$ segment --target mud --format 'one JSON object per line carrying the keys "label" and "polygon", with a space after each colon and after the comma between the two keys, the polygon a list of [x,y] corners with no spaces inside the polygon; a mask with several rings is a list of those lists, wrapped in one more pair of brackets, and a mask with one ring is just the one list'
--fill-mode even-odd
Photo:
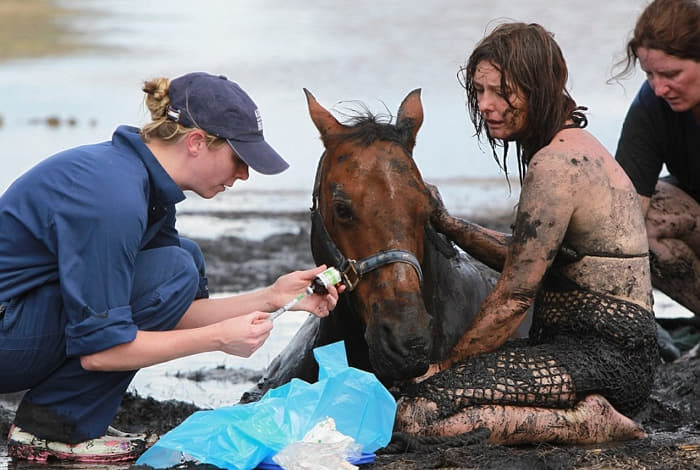
{"label": "mud", "polygon": [[[647,439],[595,446],[564,446],[546,445],[507,447],[488,444],[481,435],[457,442],[413,443],[408,452],[383,453],[379,451],[374,463],[362,465],[362,469],[575,469],[687,469],[700,468],[700,358],[696,355],[660,365],[658,370],[650,400],[635,418],[649,435]],[[299,235],[280,235],[258,242],[230,238],[200,242],[210,269],[210,282],[213,291],[245,290],[266,285],[282,273],[310,265],[312,261],[308,244],[308,214],[299,214],[298,220],[303,229]],[[176,426],[199,408],[191,404],[178,401],[161,401],[127,394],[112,425],[122,430],[135,432],[150,431],[162,434]],[[14,415],[14,407],[22,394],[0,396],[0,469],[142,470],[147,467],[125,464],[103,465],[16,462],[6,457],[6,437]],[[183,380],[202,380],[214,378],[232,383],[254,380],[261,372],[247,369],[232,370],[220,367],[182,376]],[[666,321],[663,326],[673,335],[681,330],[685,339],[699,334],[698,328],[685,322]],[[508,217],[495,217],[477,222],[504,231],[510,230]],[[687,355],[694,344],[678,342],[681,351]],[[209,465],[190,465],[173,468],[214,469]]]}

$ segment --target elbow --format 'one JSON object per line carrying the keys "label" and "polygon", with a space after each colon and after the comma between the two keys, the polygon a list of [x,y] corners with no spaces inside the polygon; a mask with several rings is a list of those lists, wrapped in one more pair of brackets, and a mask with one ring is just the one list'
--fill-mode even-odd
{"label": "elbow", "polygon": [[114,361],[110,359],[110,355],[104,351],[99,351],[99,352],[88,354],[84,356],[80,356],[80,365],[83,369],[94,372],[110,372],[121,369],[114,367]]}
{"label": "elbow", "polygon": [[125,343],[107,349],[90,354],[80,356],[80,363],[82,368],[87,371],[113,372],[116,371],[136,370],[138,369],[133,358],[124,347],[130,343]]}
{"label": "elbow", "polygon": [[498,324],[502,325],[505,330],[513,330],[508,333],[513,333],[520,325],[528,314],[535,298],[528,293],[525,294],[513,294],[505,303],[506,307],[501,313],[501,314],[497,320],[495,320]]}
{"label": "elbow", "polygon": [[90,354],[92,355],[80,356],[80,362],[81,366],[84,370],[91,371],[99,371],[101,370],[99,362],[96,358],[94,354]]}
{"label": "elbow", "polygon": [[524,295],[514,300],[515,307],[511,313],[510,323],[512,328],[511,332],[511,338],[524,337],[528,336],[530,325],[532,321],[532,306],[534,302],[534,296],[528,295]]}

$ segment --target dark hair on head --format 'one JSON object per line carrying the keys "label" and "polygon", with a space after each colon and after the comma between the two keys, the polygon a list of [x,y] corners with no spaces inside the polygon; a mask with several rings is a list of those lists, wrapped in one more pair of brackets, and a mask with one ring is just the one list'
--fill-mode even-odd
{"label": "dark hair on head", "polygon": [[626,47],[626,57],[616,65],[624,67],[614,78],[626,77],[632,71],[638,58],[636,50],[640,47],[659,50],[681,59],[689,59],[700,62],[700,0],[653,0],[644,10],[637,20],[632,36]]}
{"label": "dark hair on head", "polygon": [[[508,150],[508,141],[500,142],[490,136],[479,109],[474,81],[477,65],[483,61],[490,63],[501,72],[501,88],[507,101],[510,94],[519,90],[523,95],[527,104],[527,117],[524,131],[515,136],[518,167],[521,184],[530,160],[535,153],[550,143],[555,134],[563,128],[567,120],[572,119],[576,127],[586,127],[586,119],[581,110],[567,91],[568,69],[562,53],[552,34],[539,25],[516,22],[501,24],[480,41],[457,75],[466,92],[469,113],[479,139],[485,133],[497,162],[508,177],[506,158]],[[503,160],[499,160],[496,148],[503,145]]]}

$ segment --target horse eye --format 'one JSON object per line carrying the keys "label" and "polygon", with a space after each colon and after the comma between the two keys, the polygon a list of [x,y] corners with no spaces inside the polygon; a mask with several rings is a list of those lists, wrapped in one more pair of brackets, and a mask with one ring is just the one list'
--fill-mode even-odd
{"label": "horse eye", "polygon": [[333,205],[333,210],[335,215],[339,220],[344,221],[349,221],[353,219],[354,215],[353,211],[350,205],[344,202],[335,202]]}

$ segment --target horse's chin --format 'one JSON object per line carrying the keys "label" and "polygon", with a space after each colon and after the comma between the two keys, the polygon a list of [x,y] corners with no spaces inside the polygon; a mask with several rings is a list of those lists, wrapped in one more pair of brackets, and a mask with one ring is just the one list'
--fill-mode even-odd
{"label": "horse's chin", "polygon": [[375,374],[379,380],[386,384],[392,384],[396,382],[402,382],[423,375],[428,369],[430,362],[426,361],[421,363],[403,364],[404,367],[400,368],[396,366],[387,364],[385,365],[372,364],[375,370]]}
{"label": "horse's chin", "polygon": [[381,347],[374,346],[369,344],[370,357],[370,361],[375,374],[383,383],[390,383],[396,381],[402,381],[423,375],[428,370],[429,364],[428,357],[422,349],[406,356],[398,356],[393,352]]}
{"label": "horse's chin", "polygon": [[431,334],[431,317],[425,309],[420,293],[411,292],[403,294],[400,298],[383,298],[377,301],[362,306],[365,313],[366,328],[363,336],[368,348],[369,361],[378,378],[388,380],[404,380],[420,376],[428,370],[433,345]]}
{"label": "horse's chin", "polygon": [[415,367],[401,371],[394,369],[389,370],[386,374],[376,372],[375,374],[382,383],[391,385],[402,384],[415,378],[421,376],[428,371],[429,364],[426,362],[424,367]]}

